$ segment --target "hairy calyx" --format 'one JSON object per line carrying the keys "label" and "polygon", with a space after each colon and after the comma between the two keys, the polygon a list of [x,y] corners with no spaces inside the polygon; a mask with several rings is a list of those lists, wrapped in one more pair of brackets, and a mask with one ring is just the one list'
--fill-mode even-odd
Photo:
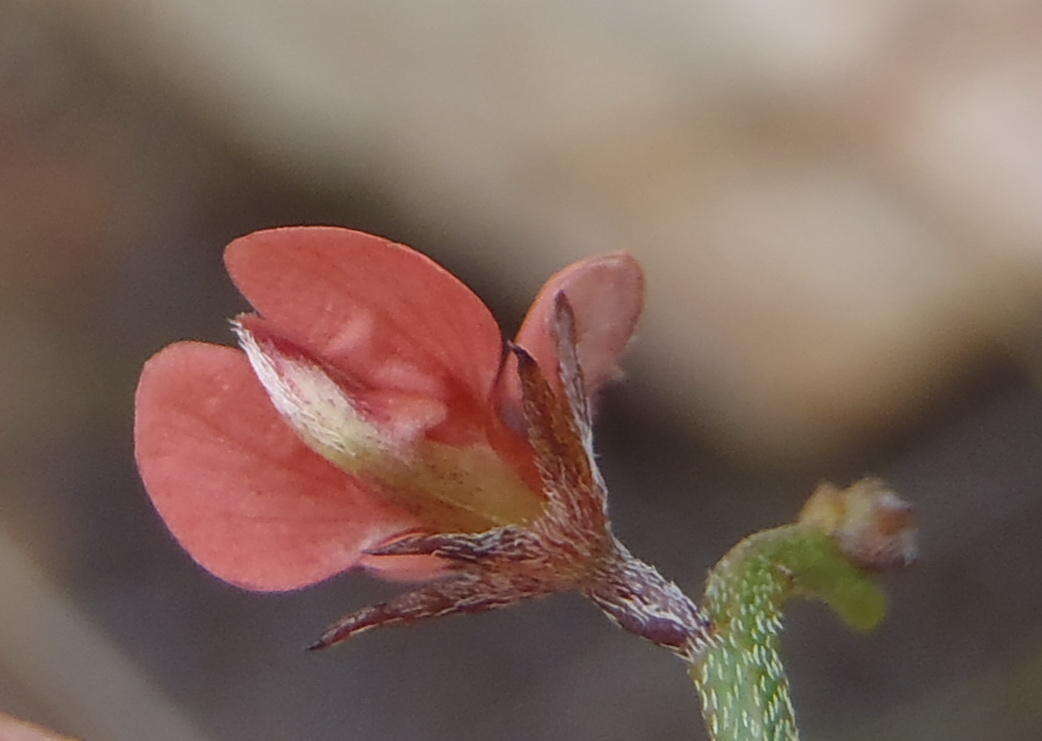
{"label": "hairy calyx", "polygon": [[711,623],[675,584],[661,576],[655,568],[634,557],[613,535],[607,513],[606,488],[593,456],[589,402],[576,349],[574,313],[562,292],[555,299],[551,330],[557,349],[556,385],[551,383],[534,359],[524,349],[510,344],[521,385],[525,428],[533,453],[545,503],[539,515],[524,523],[506,525],[476,533],[423,533],[402,537],[367,551],[374,556],[433,555],[447,562],[447,576],[380,604],[350,613],[332,625],[310,649],[324,648],[377,626],[407,623],[448,614],[480,612],[512,605],[522,600],[570,590],[579,591],[600,607],[615,624],[692,661],[710,642]]}

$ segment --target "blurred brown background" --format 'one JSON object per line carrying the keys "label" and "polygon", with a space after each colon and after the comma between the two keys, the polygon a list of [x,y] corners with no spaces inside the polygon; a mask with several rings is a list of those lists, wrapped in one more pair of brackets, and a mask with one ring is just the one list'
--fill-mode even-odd
{"label": "blurred brown background", "polygon": [[1036,2],[830,2],[823,0],[625,3],[205,0],[0,1],[0,679],[0,709],[88,739],[688,739],[701,720],[680,663],[616,630],[579,598],[557,598],[494,614],[377,633],[322,656],[300,650],[330,619],[395,589],[352,574],[304,592],[272,596],[238,592],[205,574],[175,545],[149,504],[134,469],[131,444],[132,394],[144,358],[179,337],[231,342],[225,319],[244,307],[220,266],[223,244],[258,227],[303,223],[338,223],[397,238],[433,256],[473,286],[511,330],[544,277],[579,256],[627,248],[646,265],[649,308],[623,384],[608,395],[598,432],[618,530],[632,548],[697,595],[707,567],[744,534],[791,518],[818,479],[882,475],[921,509],[922,563],[891,581],[892,611],[880,631],[852,636],[818,606],[795,605],[784,642],[798,711],[807,739],[1033,739],[1042,737],[1042,394],[1042,12]]}

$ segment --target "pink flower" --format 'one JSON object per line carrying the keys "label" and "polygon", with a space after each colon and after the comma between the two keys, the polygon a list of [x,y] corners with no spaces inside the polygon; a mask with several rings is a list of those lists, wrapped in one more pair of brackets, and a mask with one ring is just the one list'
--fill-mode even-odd
{"label": "pink flower", "polygon": [[175,537],[200,564],[223,580],[258,591],[300,588],[360,564],[391,577],[434,580],[389,602],[346,616],[316,646],[325,646],[375,625],[455,612],[480,611],[565,589],[582,590],[624,627],[688,656],[704,641],[707,623],[675,586],[632,557],[609,531],[603,483],[592,457],[588,396],[610,379],[643,307],[643,279],[638,263],[623,253],[581,261],[554,276],[538,295],[509,354],[488,309],[463,284],[426,257],[400,244],[342,228],[300,227],[259,231],[229,244],[224,257],[233,280],[259,313],[242,315],[232,323],[243,351],[196,342],[176,342],[145,364],[136,395],[135,443],[138,466],[155,506]]}

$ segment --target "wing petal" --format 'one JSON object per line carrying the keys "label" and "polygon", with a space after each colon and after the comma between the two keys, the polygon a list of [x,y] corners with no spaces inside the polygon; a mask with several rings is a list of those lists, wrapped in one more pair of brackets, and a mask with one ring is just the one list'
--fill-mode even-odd
{"label": "wing petal", "polygon": [[306,447],[273,407],[240,350],[185,341],[165,348],[145,365],[136,394],[135,443],[137,463],[151,499],[170,530],[197,562],[220,578],[243,587],[260,590],[294,589],[316,582],[356,564],[366,548],[417,525],[406,512],[387,503],[376,490],[339,469]]}
{"label": "wing petal", "polygon": [[[544,285],[530,309],[515,340],[545,369],[552,385],[559,389],[559,382],[552,370],[557,367],[557,344],[553,331],[556,313],[555,304],[560,293],[566,296],[574,314],[574,334],[579,364],[584,374],[587,394],[593,398],[603,386],[619,375],[618,362],[636,328],[644,304],[644,277],[639,263],[629,254],[617,253],[582,260],[557,273]],[[515,359],[508,359],[508,365],[501,374],[497,392],[501,414],[515,429],[522,429],[521,392],[517,377]]]}

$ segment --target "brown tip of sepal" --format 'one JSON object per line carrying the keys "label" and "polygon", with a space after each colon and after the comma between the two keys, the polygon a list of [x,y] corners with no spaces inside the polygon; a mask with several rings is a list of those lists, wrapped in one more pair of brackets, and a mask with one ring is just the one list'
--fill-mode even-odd
{"label": "brown tip of sepal", "polygon": [[518,360],[518,362],[526,366],[537,365],[536,361],[527,350],[511,341],[506,341],[505,344],[507,351],[514,355]]}
{"label": "brown tip of sepal", "polygon": [[917,558],[917,528],[914,507],[894,492],[881,480],[868,478],[861,480],[846,489],[840,489],[827,482],[821,484],[807,502],[801,513],[799,522],[820,528],[832,537],[845,555],[862,568],[882,571],[911,565]]}

